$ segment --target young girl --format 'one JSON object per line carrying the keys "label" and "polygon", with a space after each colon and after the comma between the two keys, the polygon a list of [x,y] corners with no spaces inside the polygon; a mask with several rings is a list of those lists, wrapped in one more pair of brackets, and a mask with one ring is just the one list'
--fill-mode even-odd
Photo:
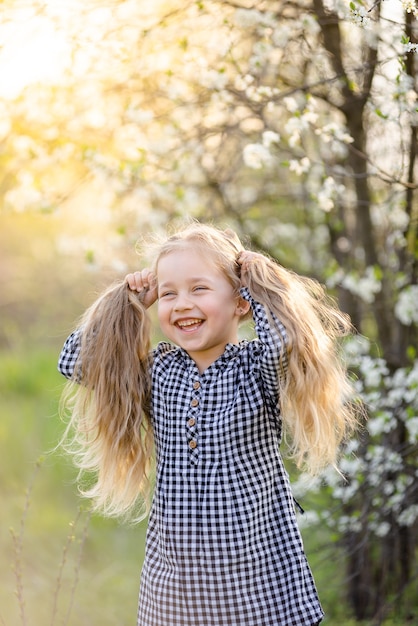
{"label": "young girl", "polygon": [[[70,428],[73,433],[69,446],[82,470],[94,471],[95,483],[85,492],[106,515],[128,514],[148,499],[153,441],[156,449],[156,476],[140,590],[138,626],[312,626],[320,623],[323,615],[296,522],[295,505],[279,449],[283,430],[296,463],[315,471],[336,460],[337,448],[355,422],[347,400],[350,388],[336,348],[336,339],[351,328],[345,316],[327,301],[318,283],[295,275],[263,255],[245,250],[234,233],[195,223],[168,238],[159,249],[153,267],[128,275],[125,282],[111,288],[88,310],[79,329],[68,338],[59,359],[59,370],[73,381]],[[146,311],[157,299],[160,328],[168,339],[150,351],[150,322]],[[252,315],[258,337],[252,341],[238,340],[238,323]]]}

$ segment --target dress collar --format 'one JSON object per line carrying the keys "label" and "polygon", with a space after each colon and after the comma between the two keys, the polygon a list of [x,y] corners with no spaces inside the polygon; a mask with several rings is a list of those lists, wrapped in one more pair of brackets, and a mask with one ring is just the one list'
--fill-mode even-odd
{"label": "dress collar", "polygon": [[[227,363],[239,353],[244,343],[248,343],[244,340],[238,344],[228,343],[225,347],[223,354],[218,357],[202,374],[202,376],[215,370],[221,369]],[[193,359],[189,355],[186,350],[180,347],[177,347],[177,354],[179,359],[184,362],[194,363]]]}

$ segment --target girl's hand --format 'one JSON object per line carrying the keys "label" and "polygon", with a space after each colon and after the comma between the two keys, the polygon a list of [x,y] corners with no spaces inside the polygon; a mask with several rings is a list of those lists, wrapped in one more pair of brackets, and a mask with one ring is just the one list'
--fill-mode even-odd
{"label": "girl's hand", "polygon": [[125,280],[132,291],[137,291],[141,296],[141,300],[146,308],[149,308],[157,299],[157,280],[155,275],[147,268],[143,269],[143,270],[128,274],[125,278]]}
{"label": "girl's hand", "polygon": [[249,265],[254,262],[255,262],[259,259],[266,259],[259,253],[254,252],[245,250],[245,251],[241,252],[237,259],[238,264],[241,266],[241,283],[243,287],[247,287],[247,280]]}

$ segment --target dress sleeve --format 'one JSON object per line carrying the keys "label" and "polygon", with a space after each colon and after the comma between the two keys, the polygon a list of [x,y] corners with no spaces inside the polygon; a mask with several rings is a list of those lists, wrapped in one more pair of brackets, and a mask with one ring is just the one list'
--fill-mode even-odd
{"label": "dress sleeve", "polygon": [[270,394],[277,402],[279,396],[280,388],[284,386],[286,379],[288,367],[288,354],[287,350],[288,338],[284,325],[276,316],[272,311],[267,312],[263,305],[254,300],[247,288],[241,288],[241,296],[250,303],[255,324],[255,331],[261,348],[260,352],[261,358],[260,362],[261,372],[264,383]]}
{"label": "dress sleeve", "polygon": [[59,356],[58,363],[58,371],[66,377],[66,378],[71,379],[74,373],[75,367],[81,348],[81,329],[77,329],[66,340]]}

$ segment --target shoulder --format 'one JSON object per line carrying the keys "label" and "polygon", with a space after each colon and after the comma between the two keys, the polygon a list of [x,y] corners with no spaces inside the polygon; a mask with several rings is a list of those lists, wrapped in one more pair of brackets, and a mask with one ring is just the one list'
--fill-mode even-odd
{"label": "shoulder", "polygon": [[250,369],[254,369],[254,367],[257,367],[259,362],[262,357],[263,351],[263,345],[258,338],[254,338],[250,340],[244,340],[240,341],[239,347],[239,351],[238,355],[241,362],[241,365]]}
{"label": "shoulder", "polygon": [[159,342],[154,350],[154,356],[156,357],[160,357],[164,358],[164,356],[172,355],[172,356],[178,352],[179,352],[180,348],[168,342],[162,341],[163,342]]}
{"label": "shoulder", "polygon": [[180,357],[182,352],[180,348],[168,342],[163,341],[159,342],[153,351],[152,355],[153,359],[154,367],[161,368],[165,368],[169,366],[173,361],[177,361]]}

